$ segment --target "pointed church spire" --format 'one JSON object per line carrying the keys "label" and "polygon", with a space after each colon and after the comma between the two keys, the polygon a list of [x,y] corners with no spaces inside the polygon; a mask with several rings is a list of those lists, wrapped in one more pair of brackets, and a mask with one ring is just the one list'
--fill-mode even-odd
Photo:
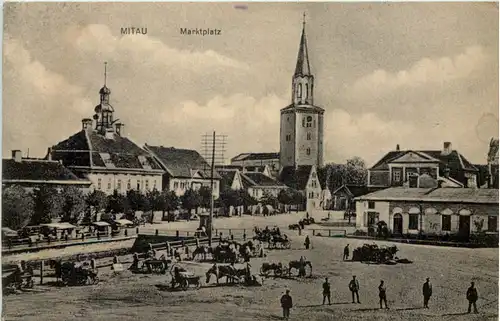
{"label": "pointed church spire", "polygon": [[104,86],[106,86],[107,74],[107,62],[104,62]]}
{"label": "pointed church spire", "polygon": [[308,56],[307,43],[305,29],[305,13],[304,11],[303,18],[303,28],[301,38],[295,71],[294,76],[299,76],[310,75],[310,69]]}

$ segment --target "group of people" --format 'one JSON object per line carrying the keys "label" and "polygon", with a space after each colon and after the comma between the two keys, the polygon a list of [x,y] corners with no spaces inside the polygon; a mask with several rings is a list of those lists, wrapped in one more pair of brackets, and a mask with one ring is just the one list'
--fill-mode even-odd
{"label": "group of people", "polygon": [[[472,282],[466,293],[466,298],[468,302],[468,313],[472,313],[472,307],[474,313],[478,313],[477,307],[476,303],[478,299],[478,292],[474,282]],[[283,312],[283,319],[288,320],[290,315],[290,311],[293,306],[292,302],[292,298],[290,294],[290,290],[287,289],[285,293],[282,296],[280,301]],[[352,296],[352,303],[360,304],[359,293],[360,286],[356,276],[353,276],[348,286]],[[429,309],[429,302],[432,295],[432,285],[430,282],[430,278],[426,278],[426,280],[422,287],[423,303],[423,307]],[[387,297],[386,286],[384,280],[381,280],[378,288],[380,309],[389,309],[387,302]],[[331,305],[331,286],[327,277],[322,285],[323,304],[324,306],[328,300],[328,304]]]}

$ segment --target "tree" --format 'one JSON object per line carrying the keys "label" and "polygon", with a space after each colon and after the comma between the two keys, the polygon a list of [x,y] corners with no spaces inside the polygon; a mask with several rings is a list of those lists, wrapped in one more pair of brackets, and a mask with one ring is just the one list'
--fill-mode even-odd
{"label": "tree", "polygon": [[[225,208],[228,213],[231,206],[236,207],[243,205],[243,200],[240,192],[235,190],[229,189],[227,189],[221,193],[217,203],[220,203],[220,206],[224,208]],[[240,215],[242,214],[241,212]]]}
{"label": "tree", "polygon": [[34,204],[35,206],[34,211],[35,211],[31,221],[31,225],[38,225],[46,223],[50,223],[54,219],[58,218],[62,215],[63,201],[61,195],[57,189],[50,187],[42,186],[42,187],[34,189]]}
{"label": "tree", "polygon": [[146,200],[143,205],[143,210],[146,211],[150,210],[151,212],[151,223],[153,223],[154,215],[154,211],[158,211],[163,210],[164,206],[164,201],[165,201],[161,193],[156,189],[151,190],[153,191],[147,191],[145,198]]}
{"label": "tree", "polygon": [[346,164],[334,164],[334,163],[326,165],[321,171],[325,173],[328,184],[328,188],[332,191],[340,187],[345,184],[367,185],[367,170],[364,161],[358,157],[354,157],[348,160],[347,160]]}
{"label": "tree", "polygon": [[127,215],[130,210],[131,210],[131,206],[129,202],[128,198],[121,194],[116,190],[112,194],[107,196],[107,206],[106,211],[113,214],[122,213],[126,213]]}
{"label": "tree", "polygon": [[31,194],[25,191],[25,189],[18,185],[14,185],[3,190],[2,195],[2,227],[8,227],[14,230],[18,230],[28,225],[34,214],[34,206],[35,206],[33,198]]}
{"label": "tree", "polygon": [[73,224],[79,223],[83,217],[86,208],[85,199],[83,194],[81,190],[75,187],[71,186],[63,188],[61,192],[62,204],[62,222],[69,222]]}
{"label": "tree", "polygon": [[87,214],[85,219],[88,223],[96,221],[96,217],[99,212],[106,209],[108,204],[108,200],[105,193],[99,190],[95,190],[91,193],[87,194],[86,199],[86,203],[88,207]]}
{"label": "tree", "polygon": [[187,210],[189,215],[191,214],[192,209],[194,209],[198,208],[201,204],[201,197],[198,191],[192,189],[188,189],[181,197],[180,200],[181,198],[182,207]]}
{"label": "tree", "polygon": [[161,210],[163,211],[163,218],[166,211],[168,214],[168,219],[170,222],[170,212],[173,211],[177,210],[180,204],[180,201],[178,196],[172,191],[170,191],[166,189],[166,190],[162,191],[161,196],[162,200],[161,204],[162,206]]}
{"label": "tree", "polygon": [[241,203],[244,207],[245,209],[249,207],[250,206],[259,204],[258,203],[258,201],[253,197],[249,194],[247,190],[241,190],[239,191],[238,191],[240,199],[241,199]]}
{"label": "tree", "polygon": [[146,204],[146,197],[141,193],[135,190],[128,190],[126,196],[127,200],[131,210],[135,212],[138,211],[142,211],[149,208],[149,204]]}
{"label": "tree", "polygon": [[287,205],[291,205],[293,200],[293,190],[289,189],[282,189],[278,195],[278,201],[282,204]]}
{"label": "tree", "polygon": [[277,197],[266,191],[262,197],[261,196],[260,202],[264,205],[269,205],[275,208],[278,206],[278,201]]}
{"label": "tree", "polygon": [[211,206],[212,195],[211,188],[206,186],[202,186],[199,190],[198,192],[200,196],[200,206],[204,207],[205,208],[210,208]]}

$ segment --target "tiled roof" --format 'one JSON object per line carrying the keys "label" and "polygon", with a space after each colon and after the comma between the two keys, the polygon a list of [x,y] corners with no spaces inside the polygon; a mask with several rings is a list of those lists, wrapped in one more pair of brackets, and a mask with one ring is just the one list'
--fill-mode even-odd
{"label": "tiled roof", "polygon": [[230,170],[230,169],[234,170],[238,170],[242,172],[244,171],[253,172],[263,172],[265,169],[266,165],[260,166],[252,166],[232,165],[217,165],[214,167],[218,170]]}
{"label": "tiled roof", "polygon": [[434,202],[474,203],[485,204],[498,204],[499,200],[499,193],[498,189],[461,188],[434,188],[436,189],[420,188],[393,187],[374,192],[357,198],[360,200],[397,201],[411,201]]}
{"label": "tiled roof", "polygon": [[[478,170],[462,155],[455,150],[453,150],[449,155],[443,155],[441,150],[423,150],[421,151],[413,151],[417,153],[422,153],[438,160],[444,165],[446,165],[451,169],[460,169],[474,171]],[[411,151],[392,151],[388,153],[369,170],[389,170],[388,164],[393,160],[402,156]]]}
{"label": "tiled roof", "polygon": [[28,181],[38,181],[42,182],[55,181],[75,181],[75,183],[90,184],[88,180],[79,178],[57,161],[25,159],[17,163],[14,159],[3,159],[2,164],[2,181],[9,181],[19,180]]}
{"label": "tiled roof", "polygon": [[[52,147],[52,155],[54,159],[61,159],[66,166],[100,167],[124,169],[145,170],[162,170],[159,165],[148,152],[144,150],[127,138],[116,134],[113,135],[113,139],[108,139],[94,131],[86,131],[82,130],[65,140]],[[109,158],[109,160],[102,159],[104,157]]]}
{"label": "tiled roof", "polygon": [[242,178],[249,180],[250,183],[254,186],[263,186],[272,187],[276,186],[285,187],[285,185],[277,180],[274,179],[267,176],[262,173],[256,172],[246,172],[241,174]]}
{"label": "tiled roof", "polygon": [[218,174],[219,174],[221,178],[220,183],[220,190],[222,191],[231,189],[233,183],[236,175],[237,174],[237,170],[230,169],[228,170],[218,170]]}
{"label": "tiled roof", "polygon": [[[211,167],[199,153],[196,150],[180,149],[172,147],[169,148],[161,146],[152,146],[146,145],[146,149],[150,151],[166,171],[173,177],[182,177],[191,178],[194,172],[199,172],[204,178],[210,178],[211,174]],[[217,171],[214,171],[214,178],[217,179],[221,178]]]}
{"label": "tiled roof", "polygon": [[283,168],[279,176],[279,180],[287,186],[296,190],[305,190],[313,166],[308,165],[298,166],[296,170],[294,166],[288,166]]}
{"label": "tiled roof", "polygon": [[279,159],[279,153],[273,152],[271,153],[243,153],[236,156],[231,159],[233,161],[254,160],[262,160]]}

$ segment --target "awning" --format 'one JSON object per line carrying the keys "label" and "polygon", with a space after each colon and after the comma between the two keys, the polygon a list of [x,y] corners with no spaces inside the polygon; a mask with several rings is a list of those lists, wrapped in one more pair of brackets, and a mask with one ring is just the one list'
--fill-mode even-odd
{"label": "awning", "polygon": [[120,225],[133,225],[134,223],[126,219],[119,219],[114,221],[116,222],[116,223]]}
{"label": "awning", "polygon": [[110,226],[110,224],[106,222],[102,221],[97,221],[99,222],[93,222],[92,225],[99,226],[99,227]]}
{"label": "awning", "polygon": [[66,222],[60,222],[62,223],[57,223],[41,224],[41,226],[43,226],[51,228],[60,229],[58,230],[74,229],[77,227],[71,224]]}
{"label": "awning", "polygon": [[2,234],[3,236],[12,237],[17,237],[18,235],[19,234],[15,231],[9,228],[5,227],[0,229],[2,230]]}

